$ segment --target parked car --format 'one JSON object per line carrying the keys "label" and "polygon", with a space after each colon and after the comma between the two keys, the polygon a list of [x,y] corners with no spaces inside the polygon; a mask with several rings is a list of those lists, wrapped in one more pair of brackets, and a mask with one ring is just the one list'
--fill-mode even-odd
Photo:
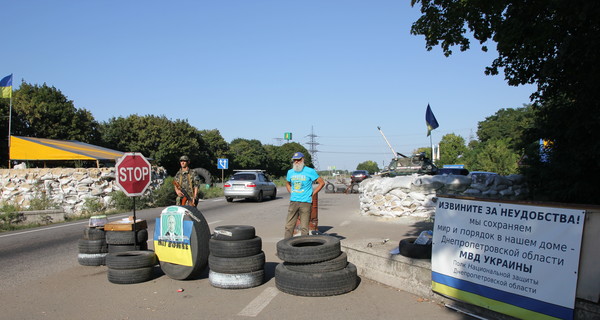
{"label": "parked car", "polygon": [[277,194],[277,189],[275,185],[264,172],[264,170],[233,170],[236,171],[232,177],[224,184],[224,195],[227,202],[231,202],[235,199],[253,199],[259,202],[263,201],[264,197],[270,197],[271,199],[275,199]]}
{"label": "parked car", "polygon": [[351,175],[351,179],[352,183],[359,183],[366,179],[371,177],[368,171],[366,170],[355,170],[357,171],[353,171]]}

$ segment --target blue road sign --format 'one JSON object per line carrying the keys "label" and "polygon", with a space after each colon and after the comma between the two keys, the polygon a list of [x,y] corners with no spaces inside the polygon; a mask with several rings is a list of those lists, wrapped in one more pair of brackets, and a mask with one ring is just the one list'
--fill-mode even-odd
{"label": "blue road sign", "polygon": [[228,169],[228,159],[226,158],[219,158],[217,164],[218,169]]}

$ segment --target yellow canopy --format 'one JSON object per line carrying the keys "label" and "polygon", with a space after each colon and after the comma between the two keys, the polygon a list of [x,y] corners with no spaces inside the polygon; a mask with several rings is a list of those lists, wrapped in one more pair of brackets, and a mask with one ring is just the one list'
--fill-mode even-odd
{"label": "yellow canopy", "polygon": [[115,160],[123,156],[124,152],[113,150],[73,140],[68,140],[70,141],[39,138],[15,136],[10,136],[10,160]]}

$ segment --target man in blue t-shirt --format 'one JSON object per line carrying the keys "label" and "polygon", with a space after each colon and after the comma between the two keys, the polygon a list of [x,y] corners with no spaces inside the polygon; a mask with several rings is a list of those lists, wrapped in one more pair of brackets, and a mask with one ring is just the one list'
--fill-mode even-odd
{"label": "man in blue t-shirt", "polygon": [[[286,189],[291,193],[290,202],[285,228],[284,238],[291,238],[298,218],[300,217],[301,235],[308,235],[308,229],[312,203],[312,199],[313,195],[318,193],[325,185],[324,181],[315,170],[304,165],[304,155],[300,152],[295,152],[292,158],[293,164],[292,169],[288,170],[286,180]],[[314,189],[313,186],[315,180],[318,184]]]}

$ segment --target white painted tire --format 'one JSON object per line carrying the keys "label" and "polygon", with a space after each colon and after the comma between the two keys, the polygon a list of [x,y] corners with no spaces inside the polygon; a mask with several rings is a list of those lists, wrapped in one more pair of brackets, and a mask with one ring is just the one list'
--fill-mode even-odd
{"label": "white painted tire", "polygon": [[209,280],[210,284],[214,287],[228,289],[237,289],[250,288],[255,287],[261,285],[264,281],[264,269],[262,269],[257,271],[246,273],[229,274],[225,273],[220,273],[209,270]]}
{"label": "white painted tire", "polygon": [[79,253],[78,256],[78,261],[80,265],[87,266],[98,266],[105,265],[105,259],[107,255],[107,253],[94,253],[90,254],[86,253]]}

